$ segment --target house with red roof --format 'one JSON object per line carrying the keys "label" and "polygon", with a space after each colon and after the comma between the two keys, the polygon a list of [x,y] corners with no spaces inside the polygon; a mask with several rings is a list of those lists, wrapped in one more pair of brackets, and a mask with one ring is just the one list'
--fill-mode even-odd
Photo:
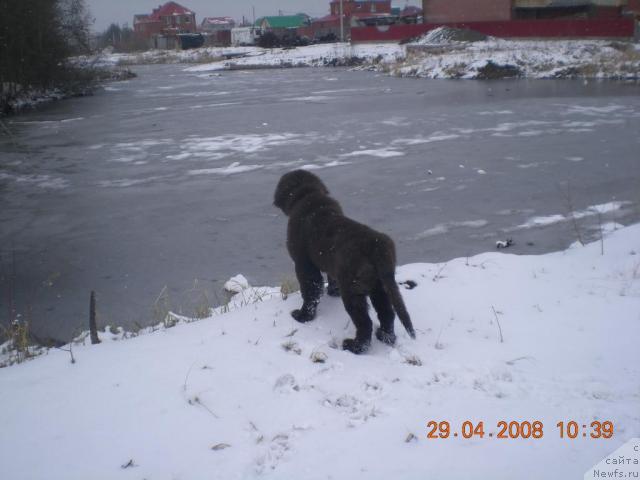
{"label": "house with red roof", "polygon": [[[321,38],[329,35],[333,35],[339,39],[341,24],[344,31],[344,38],[348,40],[349,36],[350,27],[360,20],[378,18],[391,18],[391,0],[341,0],[332,0],[330,3],[330,14],[314,20],[311,25],[311,35],[316,38]],[[342,4],[342,23],[340,15],[341,2]]]}
{"label": "house with red roof", "polygon": [[135,14],[133,23],[135,35],[139,38],[148,41],[150,45],[158,48],[158,37],[163,37],[167,39],[174,38],[173,42],[169,41],[164,43],[175,43],[175,39],[178,34],[197,33],[196,15],[193,11],[173,1],[170,1],[152,10],[151,14]]}
{"label": "house with red roof", "polygon": [[229,46],[231,43],[231,31],[236,25],[235,20],[227,16],[222,17],[205,17],[201,23],[200,30],[205,38],[205,46]]}
{"label": "house with red roof", "polygon": [[201,24],[201,31],[206,32],[214,32],[221,31],[230,30],[235,27],[235,20],[230,17],[226,16],[224,17],[205,17]]}

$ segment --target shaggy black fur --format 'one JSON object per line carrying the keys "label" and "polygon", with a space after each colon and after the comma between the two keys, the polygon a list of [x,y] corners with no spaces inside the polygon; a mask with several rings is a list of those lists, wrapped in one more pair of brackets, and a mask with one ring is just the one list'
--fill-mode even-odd
{"label": "shaggy black fur", "polygon": [[294,262],[303,300],[302,307],[290,313],[298,322],[306,322],[314,319],[318,303],[323,290],[323,278],[321,272],[328,273],[328,295],[341,296],[346,310],[356,327],[356,338],[343,340],[343,348],[354,353],[363,353],[369,348],[372,334],[372,322],[368,314],[367,297],[368,295],[380,321],[380,326],[376,331],[376,337],[381,341],[391,345],[395,343],[394,324],[395,312],[411,337],[415,338],[414,330],[394,276],[396,263],[395,246],[390,237],[346,217],[337,201],[330,197],[328,189],[316,175],[304,170],[295,170],[282,176],[275,191],[274,204],[288,216],[287,248]]}

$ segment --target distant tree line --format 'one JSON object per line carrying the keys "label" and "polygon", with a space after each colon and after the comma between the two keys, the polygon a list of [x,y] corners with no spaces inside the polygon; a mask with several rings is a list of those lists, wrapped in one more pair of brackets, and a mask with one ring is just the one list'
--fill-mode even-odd
{"label": "distant tree line", "polygon": [[98,49],[111,48],[116,52],[130,52],[147,50],[148,46],[146,41],[136,36],[133,29],[131,29],[126,23],[122,27],[116,23],[112,23],[107,29],[98,36],[97,41],[97,45]]}
{"label": "distant tree line", "polygon": [[0,0],[0,106],[1,101],[24,90],[31,89],[59,87],[77,80],[77,71],[68,60],[69,56],[90,52],[90,29],[91,19],[83,0]]}

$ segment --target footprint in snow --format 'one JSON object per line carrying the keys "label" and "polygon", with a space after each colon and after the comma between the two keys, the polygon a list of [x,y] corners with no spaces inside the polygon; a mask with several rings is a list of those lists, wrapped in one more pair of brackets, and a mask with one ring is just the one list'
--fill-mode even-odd
{"label": "footprint in snow", "polygon": [[275,392],[282,393],[286,393],[297,392],[301,389],[295,378],[292,374],[284,374],[277,379],[275,383],[273,388]]}
{"label": "footprint in snow", "polygon": [[352,395],[344,394],[338,397],[326,398],[322,404],[327,407],[332,408],[344,414],[348,417],[347,426],[352,428],[359,426],[380,415],[381,411],[373,403],[364,401]]}

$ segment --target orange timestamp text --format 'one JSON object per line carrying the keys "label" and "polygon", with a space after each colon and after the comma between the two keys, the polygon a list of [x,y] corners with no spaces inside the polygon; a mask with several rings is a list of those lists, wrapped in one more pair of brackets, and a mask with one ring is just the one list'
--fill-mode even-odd
{"label": "orange timestamp text", "polygon": [[[467,439],[476,438],[519,439],[540,439],[544,437],[544,423],[538,420],[530,421],[498,421],[495,426],[495,430],[485,432],[485,421],[472,422],[468,420],[463,422],[457,429],[452,427],[449,421],[432,421],[427,422],[427,439],[443,439],[459,437]],[[593,421],[588,424],[572,420],[556,422],[556,431],[560,438],[569,439],[583,438],[600,439],[611,439],[614,434],[614,425],[612,421]]]}

